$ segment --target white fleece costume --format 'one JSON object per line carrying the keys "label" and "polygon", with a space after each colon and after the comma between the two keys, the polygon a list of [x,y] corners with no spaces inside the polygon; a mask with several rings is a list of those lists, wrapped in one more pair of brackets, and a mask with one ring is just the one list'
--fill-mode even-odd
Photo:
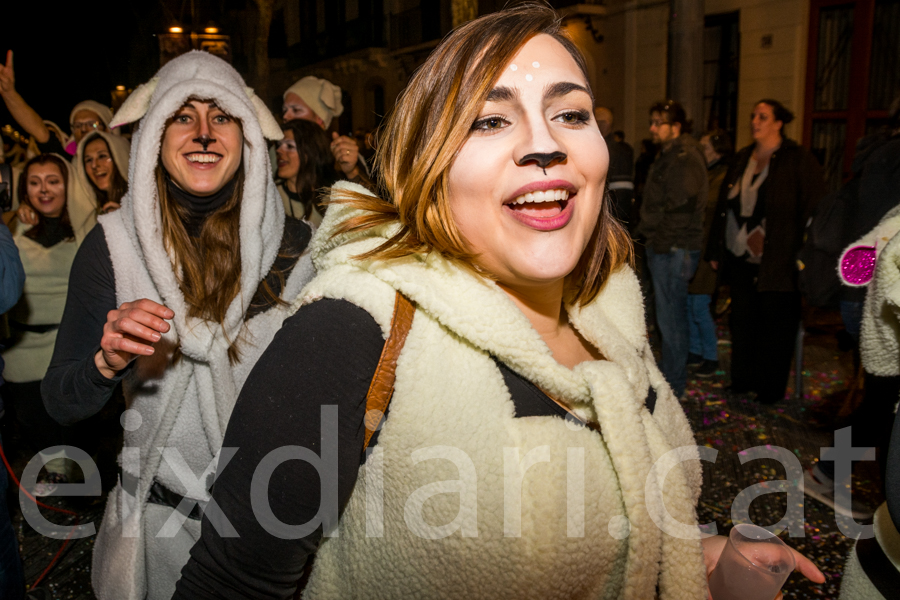
{"label": "white fleece costume", "polygon": [[[900,205],[890,210],[873,230],[849,246],[843,254],[857,246],[875,247],[877,254],[874,276],[868,284],[861,327],[860,348],[863,367],[869,373],[883,377],[900,376],[900,234]],[[847,560],[842,580],[840,595],[841,600],[884,600],[884,596],[877,589],[862,566],[855,545]],[[893,566],[900,572],[900,534],[887,509],[887,504],[883,503],[874,514],[874,531],[877,542]],[[845,280],[845,285],[853,285]]]}
{"label": "white fleece costume", "polygon": [[[436,253],[387,262],[355,261],[352,257],[382,244],[393,232],[392,226],[334,237],[335,226],[349,216],[349,207],[332,204],[311,246],[319,275],[304,290],[296,306],[327,298],[344,299],[368,311],[388,335],[397,289],[417,304],[415,320],[398,360],[393,398],[374,453],[361,469],[354,491],[341,517],[337,536],[323,539],[304,598],[315,599],[534,599],[613,598],[647,600],[657,595],[666,600],[706,599],[706,578],[694,507],[700,491],[701,472],[693,436],[681,407],[656,366],[646,336],[641,292],[635,274],[625,266],[610,277],[598,298],[585,308],[568,308],[572,324],[607,358],[568,369],[560,365],[527,319],[496,284],[479,278]],[[600,422],[602,435],[555,417],[515,418],[513,403],[492,355],[554,397],[565,399],[581,415]],[[696,539],[679,539],[660,531],[663,500],[669,511],[668,526]],[[655,460],[677,447],[685,447],[683,464]],[[365,512],[383,502],[383,530]],[[653,415],[644,405],[651,384],[658,395]],[[374,486],[378,465],[383,463],[383,486]],[[336,187],[367,193],[362,187],[340,182]]]}
{"label": "white fleece costume", "polygon": [[[852,244],[842,253],[841,262],[850,249],[860,246],[874,247],[877,257],[872,280],[862,285],[868,285],[862,318],[860,345],[862,362],[866,371],[877,376],[887,377],[900,375],[900,235],[900,205],[890,210],[873,230]],[[845,286],[854,284],[841,277]],[[839,262],[838,273],[843,275]]]}
{"label": "white fleece costume", "polygon": [[86,143],[93,140],[98,135],[105,140],[110,150],[111,157],[123,179],[127,179],[129,168],[129,160],[130,146],[128,140],[120,136],[106,132],[98,131],[85,136],[78,144],[70,172],[73,177],[69,208],[69,216],[79,244],[96,224],[100,208],[97,202],[97,197],[84,167],[84,150]]}
{"label": "white fleece costume", "polygon": [[[133,138],[129,175],[130,187],[120,210],[100,217],[114,268],[117,303],[149,298],[174,310],[171,329],[156,347],[181,348],[183,359],[156,366],[159,376],[141,375],[154,371],[140,360],[125,381],[126,398],[132,411],[131,423],[139,426],[126,431],[122,463],[126,485],[119,484],[112,492],[94,550],[93,585],[100,600],[169,598],[193,540],[199,537],[200,521],[187,520],[181,529],[176,525],[185,518],[171,508],[145,502],[154,478],[175,493],[206,502],[210,480],[203,476],[221,447],[223,434],[239,390],[250,370],[289,312],[283,307],[274,307],[244,323],[244,317],[260,281],[267,275],[279,249],[284,227],[284,211],[269,169],[266,139],[281,138],[281,132],[270,113],[229,64],[205,52],[192,52],[167,63],[150,82],[135,91],[113,120],[117,125],[143,118]],[[160,233],[162,228],[155,174],[166,121],[191,97],[214,100],[219,108],[242,122],[244,141],[242,165],[245,174],[240,222],[241,291],[229,306],[223,326],[187,316],[188,310]],[[282,291],[282,298],[293,298],[314,273],[307,252],[294,267]],[[241,361],[233,366],[227,356],[227,348],[242,330]],[[175,517],[170,537],[157,537],[159,527],[170,516]],[[181,458],[162,459],[160,448],[176,449]],[[128,491],[133,477],[138,479],[133,494]]]}

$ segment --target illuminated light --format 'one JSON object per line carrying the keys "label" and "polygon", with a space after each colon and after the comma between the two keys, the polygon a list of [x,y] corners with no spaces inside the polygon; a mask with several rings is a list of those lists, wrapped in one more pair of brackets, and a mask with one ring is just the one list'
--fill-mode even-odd
{"label": "illuminated light", "polygon": [[116,85],[116,90],[119,91],[125,91],[126,87],[122,85],[118,85],[117,87]]}
{"label": "illuminated light", "polygon": [[183,28],[176,26],[174,26],[169,28],[169,32],[172,33],[183,33]]}
{"label": "illuminated light", "polygon": [[206,27],[204,31],[208,34],[215,34],[219,31],[217,27]]}

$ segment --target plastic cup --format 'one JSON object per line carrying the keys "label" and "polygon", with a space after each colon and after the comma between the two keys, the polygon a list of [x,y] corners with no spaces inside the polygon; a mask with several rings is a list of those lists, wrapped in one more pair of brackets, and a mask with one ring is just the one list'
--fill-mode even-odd
{"label": "plastic cup", "polygon": [[795,561],[791,549],[774,534],[759,526],[747,524],[739,524],[733,528],[718,562],[709,579],[709,588],[713,600],[773,600],[795,568]]}

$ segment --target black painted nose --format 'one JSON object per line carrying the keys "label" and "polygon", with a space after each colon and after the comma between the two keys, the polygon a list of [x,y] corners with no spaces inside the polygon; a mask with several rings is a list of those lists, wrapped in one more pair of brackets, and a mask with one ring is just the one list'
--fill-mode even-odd
{"label": "black painted nose", "polygon": [[193,139],[193,142],[201,144],[204,152],[206,152],[210,144],[216,142],[216,140],[212,138],[207,134],[203,134],[197,138]]}
{"label": "black painted nose", "polygon": [[532,153],[526,155],[517,161],[517,165],[524,166],[532,162],[543,169],[555,162],[563,162],[568,157],[565,153],[558,151],[550,153]]}

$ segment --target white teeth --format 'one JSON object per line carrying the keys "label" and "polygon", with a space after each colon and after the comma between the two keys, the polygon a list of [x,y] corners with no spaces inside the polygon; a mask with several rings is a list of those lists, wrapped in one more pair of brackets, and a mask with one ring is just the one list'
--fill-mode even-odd
{"label": "white teeth", "polygon": [[510,204],[539,203],[557,201],[564,201],[568,199],[570,191],[562,189],[552,189],[550,190],[538,191],[524,194],[513,200]]}
{"label": "white teeth", "polygon": [[190,162],[207,163],[214,163],[218,162],[221,158],[220,156],[212,154],[190,154],[186,156]]}

